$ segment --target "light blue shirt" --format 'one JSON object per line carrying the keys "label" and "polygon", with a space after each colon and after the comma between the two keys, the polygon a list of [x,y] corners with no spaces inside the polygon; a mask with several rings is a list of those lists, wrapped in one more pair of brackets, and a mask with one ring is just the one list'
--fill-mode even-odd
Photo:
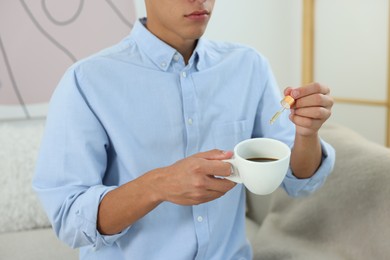
{"label": "light blue shirt", "polygon": [[[181,159],[196,153],[213,149],[231,150],[240,141],[255,137],[265,137],[278,139],[293,147],[295,130],[286,113],[271,126],[268,121],[280,107],[281,94],[266,59],[253,49],[239,44],[216,42],[201,38],[187,66],[177,51],[154,36],[138,21],[130,35],[118,44],[75,64],[65,73],[53,95],[33,184],[60,239],[73,247],[80,247],[81,259],[148,259],[216,259],[252,259],[252,252],[245,233],[245,191],[242,185],[238,185],[221,198],[196,206],[182,206],[167,202],[161,204],[144,217],[118,234],[110,236],[100,235],[96,227],[97,212],[100,201],[109,191],[136,178],[153,169],[170,165]],[[310,179],[296,179],[289,170],[282,186],[292,196],[306,195],[320,187],[333,167],[335,157],[333,148],[322,141],[323,161],[316,174]]]}

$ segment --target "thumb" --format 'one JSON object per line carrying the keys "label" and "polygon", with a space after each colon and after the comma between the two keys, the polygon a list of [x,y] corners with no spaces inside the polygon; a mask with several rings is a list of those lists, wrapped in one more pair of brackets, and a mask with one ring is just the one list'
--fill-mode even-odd
{"label": "thumb", "polygon": [[291,93],[293,89],[292,87],[289,87],[285,88],[283,92],[284,93],[284,97],[285,96],[291,95]]}
{"label": "thumb", "polygon": [[213,150],[212,150],[195,154],[194,157],[201,158],[209,160],[222,160],[229,159],[233,156],[233,152],[231,151],[226,151],[215,149]]}

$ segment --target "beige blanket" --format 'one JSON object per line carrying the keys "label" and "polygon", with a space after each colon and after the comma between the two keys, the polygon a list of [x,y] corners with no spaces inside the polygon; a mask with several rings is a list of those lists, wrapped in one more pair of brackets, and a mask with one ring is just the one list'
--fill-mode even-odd
{"label": "beige blanket", "polygon": [[336,163],[334,171],[322,188],[309,197],[296,199],[288,197],[282,189],[273,194],[269,212],[257,234],[254,244],[254,258],[262,260],[280,260],[284,259],[315,260],[328,260],[349,259],[353,260],[390,259],[390,150],[366,140],[351,130],[338,126],[331,126],[322,131],[321,136],[336,148]]}

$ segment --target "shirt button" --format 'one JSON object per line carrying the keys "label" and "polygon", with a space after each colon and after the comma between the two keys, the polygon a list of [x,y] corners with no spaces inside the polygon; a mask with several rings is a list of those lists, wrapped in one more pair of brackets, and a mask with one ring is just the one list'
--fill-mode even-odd
{"label": "shirt button", "polygon": [[203,217],[202,216],[198,216],[197,219],[198,222],[202,222],[203,221]]}
{"label": "shirt button", "polygon": [[187,76],[187,74],[184,70],[182,73],[182,77],[186,78]]}
{"label": "shirt button", "polygon": [[193,124],[193,119],[191,118],[188,119],[188,124],[191,125]]}
{"label": "shirt button", "polygon": [[167,65],[167,63],[166,62],[162,62],[161,65],[161,67],[165,68]]}
{"label": "shirt button", "polygon": [[175,62],[179,61],[180,58],[178,54],[175,54],[173,57],[173,58]]}

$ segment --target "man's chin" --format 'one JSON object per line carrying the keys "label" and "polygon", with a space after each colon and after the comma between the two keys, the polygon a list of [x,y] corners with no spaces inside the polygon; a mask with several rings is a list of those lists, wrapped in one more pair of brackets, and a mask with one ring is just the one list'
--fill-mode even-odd
{"label": "man's chin", "polygon": [[194,39],[194,40],[198,39],[204,35],[206,28],[200,28],[202,29],[198,28],[200,29],[195,29],[191,30],[188,34],[188,38],[190,39]]}

